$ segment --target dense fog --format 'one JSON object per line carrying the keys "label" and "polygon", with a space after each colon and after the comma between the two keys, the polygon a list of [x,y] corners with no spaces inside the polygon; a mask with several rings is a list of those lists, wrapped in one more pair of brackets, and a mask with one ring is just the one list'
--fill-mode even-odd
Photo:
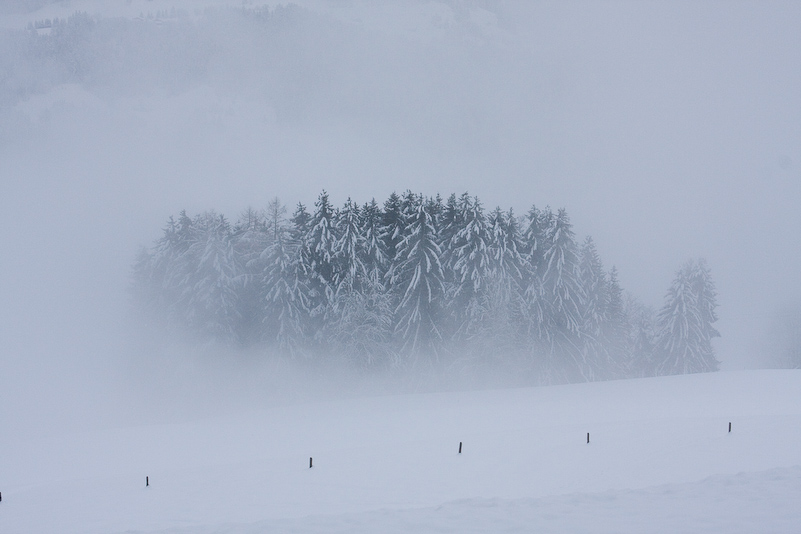
{"label": "dense fog", "polygon": [[138,252],[160,238],[169,216],[215,210],[235,220],[247,206],[261,211],[277,196],[291,208],[299,201],[311,207],[323,189],[338,208],[350,197],[361,204],[407,190],[428,196],[467,191],[481,199],[488,212],[498,206],[524,215],[533,204],[568,209],[578,241],[591,234],[607,269],[616,267],[621,285],[645,305],[659,310],[677,270],[690,258],[705,258],[717,286],[720,337],[713,342],[723,370],[797,364],[801,212],[795,207],[801,194],[801,8],[794,2],[448,2],[300,2],[290,5],[262,2],[136,0],[47,2],[17,0],[0,7],[0,215],[4,234],[0,269],[1,432],[44,432],[53,427],[142,419],[154,409],[164,419],[302,395],[421,387],[406,375],[401,386],[384,376],[371,380],[336,369],[266,360],[263,351],[205,344],[199,347],[141,330],[131,314],[131,274]]}

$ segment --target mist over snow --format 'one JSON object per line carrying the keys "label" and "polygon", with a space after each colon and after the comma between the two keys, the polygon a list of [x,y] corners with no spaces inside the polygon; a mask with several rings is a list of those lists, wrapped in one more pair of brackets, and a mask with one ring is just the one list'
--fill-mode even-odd
{"label": "mist over snow", "polygon": [[[497,206],[524,216],[533,205],[568,210],[578,243],[591,235],[607,269],[616,267],[621,287],[658,311],[677,272],[689,259],[704,258],[717,287],[719,337],[712,342],[723,371],[801,365],[801,116],[801,4],[792,1],[694,2],[583,2],[299,0],[291,4],[253,0],[6,0],[0,8],[0,444],[138,424],[173,423],[294,403],[426,389],[419,381],[265,359],[257,347],[239,351],[213,343],[196,346],[143,331],[131,310],[132,267],[139,251],[160,238],[169,216],[217,211],[234,222],[248,206],[261,211],[277,196],[292,211],[299,201],[311,209],[323,189],[337,208],[349,198],[360,204],[408,190],[429,197],[466,192],[480,199],[488,213]],[[456,391],[471,386],[456,379],[438,386]],[[740,466],[753,470],[795,465],[789,458],[781,464]],[[440,496],[418,506],[437,506]]]}

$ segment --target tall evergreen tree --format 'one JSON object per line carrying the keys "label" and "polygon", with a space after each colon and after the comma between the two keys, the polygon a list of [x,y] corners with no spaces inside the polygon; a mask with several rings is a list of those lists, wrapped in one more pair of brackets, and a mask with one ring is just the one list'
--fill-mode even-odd
{"label": "tall evergreen tree", "polygon": [[381,281],[386,270],[387,258],[384,241],[381,238],[381,232],[382,212],[374,198],[370,202],[365,204],[361,211],[361,225],[364,237],[364,243],[363,260],[369,279],[376,281]]}
{"label": "tall evergreen tree", "polygon": [[432,217],[424,205],[420,204],[406,234],[397,251],[398,260],[397,265],[391,272],[391,283],[399,295],[396,311],[396,331],[401,337],[403,349],[414,354],[425,349],[435,349],[442,337],[439,329],[442,299],[444,292],[442,267],[439,259],[441,254]]}
{"label": "tall evergreen tree", "polygon": [[588,365],[581,350],[582,306],[584,297],[579,278],[579,269],[578,254],[571,223],[565,209],[561,208],[552,220],[546,232],[546,240],[543,258],[544,271],[542,276],[543,294],[547,308],[546,317],[550,348],[546,364],[546,373],[550,380],[567,381],[586,380],[590,378],[587,373]]}
{"label": "tall evergreen tree", "polygon": [[710,341],[719,334],[712,324],[718,319],[715,310],[717,306],[716,291],[706,264],[702,260],[697,262],[690,261],[679,270],[667,294],[665,303],[657,317],[657,341],[655,351],[656,373],[662,375],[716,371],[720,367]]}
{"label": "tall evergreen tree", "polygon": [[238,323],[241,319],[238,287],[242,282],[241,272],[234,252],[230,226],[225,217],[210,211],[197,216],[193,222],[195,236],[187,252],[194,269],[190,273],[184,289],[188,294],[187,320],[195,331],[208,334],[213,338],[231,342],[239,341]]}
{"label": "tall evergreen tree", "polygon": [[389,268],[396,263],[397,248],[403,238],[403,235],[406,224],[402,209],[402,204],[400,196],[393,192],[385,202],[384,207],[380,232],[380,236],[384,244],[384,250]]}
{"label": "tall evergreen tree", "polygon": [[279,349],[293,356],[302,353],[308,335],[307,331],[312,303],[312,291],[308,284],[309,276],[302,263],[301,243],[293,238],[293,233],[280,226],[275,240],[265,253],[264,290],[263,294],[264,306],[263,310],[264,338]]}
{"label": "tall evergreen tree", "polygon": [[241,283],[237,285],[239,292],[238,298],[241,321],[239,328],[241,341],[248,344],[258,340],[259,336],[262,299],[260,293],[264,282],[262,278],[263,266],[260,259],[263,251],[269,246],[271,237],[267,227],[267,223],[263,213],[252,208],[247,208],[240,216],[232,231],[232,242],[238,266],[241,270]]}
{"label": "tall evergreen tree", "polygon": [[334,286],[336,295],[346,292],[361,291],[367,272],[363,259],[366,246],[366,239],[362,232],[360,211],[358,206],[349,197],[342,209],[338,211],[335,218],[336,234],[333,249],[332,262],[334,266]]}
{"label": "tall evergreen tree", "polygon": [[330,312],[335,289],[335,281],[336,275],[334,257],[334,246],[337,238],[334,220],[334,210],[326,191],[322,191],[315,203],[315,210],[308,224],[308,231],[303,240],[302,250],[305,254],[300,259],[306,263],[303,267],[304,271],[310,278],[308,283],[311,290],[310,294],[312,299],[311,315],[315,318],[316,325],[312,327],[319,337],[323,334],[328,312]]}
{"label": "tall evergreen tree", "polygon": [[631,325],[626,312],[623,290],[620,285],[617,268],[613,266],[609,272],[607,284],[607,307],[601,330],[601,337],[602,343],[610,357],[610,361],[614,363],[615,370],[625,376],[629,358],[628,349],[628,341],[631,329]]}
{"label": "tall evergreen tree", "polygon": [[460,201],[459,205],[462,224],[452,239],[451,252],[451,264],[454,274],[454,279],[449,298],[455,317],[457,334],[461,336],[469,336],[475,327],[484,319],[486,310],[482,307],[483,293],[486,289],[485,284],[492,268],[492,260],[490,246],[491,236],[482,205],[478,199],[465,196]]}
{"label": "tall evergreen tree", "polygon": [[[459,202],[455,194],[452,193],[448,198],[442,210],[440,218],[441,219],[439,232],[441,241],[440,244],[443,251],[443,262],[446,263],[449,261],[448,255],[455,235],[461,227],[462,223],[459,206]],[[469,199],[469,195],[465,192],[461,197]]]}
{"label": "tall evergreen tree", "polygon": [[656,372],[655,347],[656,341],[656,319],[654,310],[649,307],[644,306],[634,298],[630,297],[626,299],[626,315],[631,326],[630,335],[628,342],[630,347],[625,368],[626,377],[643,377],[654,376]]}
{"label": "tall evergreen tree", "polygon": [[310,266],[319,279],[329,287],[333,285],[335,279],[334,250],[336,239],[334,216],[334,209],[330,202],[327,192],[323,191],[319,196],[315,204],[315,210],[309,223],[309,230],[305,238],[307,246],[310,252]]}
{"label": "tall evergreen tree", "polygon": [[523,233],[521,253],[526,262],[522,284],[525,316],[525,330],[535,350],[542,351],[544,346],[550,347],[551,339],[549,328],[549,308],[543,282],[543,277],[545,270],[544,254],[546,238],[546,233],[553,219],[553,215],[549,207],[542,211],[532,206],[526,217],[526,227]]}
{"label": "tall evergreen tree", "polygon": [[[525,261],[520,253],[522,244],[517,221],[511,209],[507,214],[497,207],[490,215],[488,222],[490,239],[488,244],[490,260],[489,269],[485,274],[480,295],[480,307],[483,314],[480,322],[473,325],[467,336],[474,354],[491,363],[498,363],[500,353],[507,359],[519,349],[521,326],[524,305],[521,286]],[[483,362],[473,359],[479,365]]]}
{"label": "tall evergreen tree", "polygon": [[581,310],[582,316],[581,335],[581,344],[583,355],[584,374],[588,379],[593,380],[614,376],[614,363],[603,338],[603,328],[607,321],[608,305],[608,288],[602,263],[593,239],[588,236],[581,247],[579,265],[579,282],[581,286],[583,296]]}
{"label": "tall evergreen tree", "polygon": [[[339,239],[336,246],[337,258],[341,257],[344,251],[352,250],[349,261],[338,261],[338,268],[344,277],[338,286],[336,297],[336,312],[332,318],[330,327],[331,339],[340,351],[359,366],[393,365],[399,363],[391,346],[393,310],[391,296],[385,287],[384,274],[385,265],[384,244],[380,237],[381,212],[377,202],[373,200],[363,206],[359,213],[347,206],[340,212],[338,227]],[[357,220],[347,214],[349,211],[359,216]]]}
{"label": "tall evergreen tree", "polygon": [[299,202],[290,220],[291,226],[290,237],[294,243],[301,244],[310,230],[311,216],[308,212],[304,204]]}

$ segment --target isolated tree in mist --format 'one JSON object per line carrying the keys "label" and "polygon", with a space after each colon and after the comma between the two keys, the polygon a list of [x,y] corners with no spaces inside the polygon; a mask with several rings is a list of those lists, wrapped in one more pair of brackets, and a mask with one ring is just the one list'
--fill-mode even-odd
{"label": "isolated tree in mist", "polygon": [[667,294],[664,305],[657,317],[657,339],[654,351],[655,374],[664,375],[716,371],[720,367],[710,341],[720,335],[713,325],[716,320],[717,295],[708,267],[703,260],[687,262],[678,272]]}

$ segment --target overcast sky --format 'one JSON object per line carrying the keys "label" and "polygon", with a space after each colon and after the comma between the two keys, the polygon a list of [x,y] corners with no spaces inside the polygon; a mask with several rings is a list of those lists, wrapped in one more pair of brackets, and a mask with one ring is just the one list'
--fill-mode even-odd
{"label": "overcast sky", "polygon": [[[34,405],[29,377],[51,377],[64,398],[82,395],[78,377],[96,376],[92,387],[108,387],[124,372],[116,363],[128,336],[125,324],[127,275],[137,249],[157,239],[167,217],[185,208],[192,214],[212,207],[234,219],[246,206],[263,207],[276,194],[291,207],[300,200],[310,206],[324,187],[337,205],[350,196],[361,203],[409,188],[429,195],[468,191],[490,208],[499,205],[524,213],[531,205],[567,208],[579,236],[593,235],[606,267],[617,266],[623,286],[648,304],[658,308],[678,266],[691,257],[706,257],[719,288],[721,339],[715,342],[724,370],[760,365],[766,356],[762,349],[771,316],[801,299],[801,214],[796,205],[801,197],[801,10],[799,2],[468,2],[375,2],[357,1],[301,2],[303,17],[266,51],[251,31],[235,23],[212,25],[201,70],[175,74],[168,50],[150,51],[117,69],[68,84],[19,84],[11,90],[2,70],[18,61],[13,48],[0,49],[0,83],[6,83],[0,105],[0,222],[3,232],[0,269],[2,396],[17,396]],[[24,28],[28,22],[83,10],[93,16],[129,17],[175,6],[188,8],[198,25],[209,24],[183,0],[70,1],[27,12],[12,5],[0,17],[0,28]]]}

